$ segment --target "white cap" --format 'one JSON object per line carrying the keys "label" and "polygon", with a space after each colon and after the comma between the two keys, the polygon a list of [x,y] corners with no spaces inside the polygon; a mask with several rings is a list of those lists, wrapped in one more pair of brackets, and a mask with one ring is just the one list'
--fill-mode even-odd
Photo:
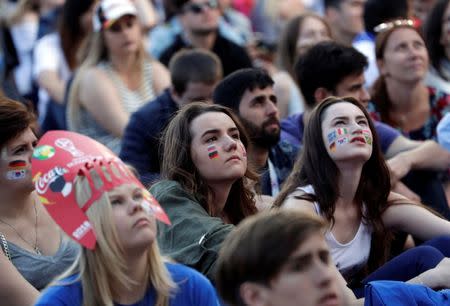
{"label": "white cap", "polygon": [[135,5],[129,0],[101,0],[97,6],[93,15],[93,31],[98,32],[112,25],[116,21],[123,16],[128,15],[132,15],[137,16],[137,11]]}

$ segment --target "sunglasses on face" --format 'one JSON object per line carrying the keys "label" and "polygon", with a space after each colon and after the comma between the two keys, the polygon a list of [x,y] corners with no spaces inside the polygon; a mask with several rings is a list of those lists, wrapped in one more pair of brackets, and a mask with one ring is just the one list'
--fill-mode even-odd
{"label": "sunglasses on face", "polygon": [[378,25],[373,29],[375,33],[381,33],[389,30],[395,27],[402,26],[408,26],[413,27],[414,25],[414,21],[409,19],[398,19],[400,20],[395,20],[390,22],[382,23]]}
{"label": "sunglasses on face", "polygon": [[218,7],[218,1],[216,0],[209,0],[209,1],[202,3],[192,3],[188,4],[183,7],[183,12],[187,12],[189,11],[193,13],[194,14],[199,14],[203,12],[206,8],[213,9],[217,9]]}

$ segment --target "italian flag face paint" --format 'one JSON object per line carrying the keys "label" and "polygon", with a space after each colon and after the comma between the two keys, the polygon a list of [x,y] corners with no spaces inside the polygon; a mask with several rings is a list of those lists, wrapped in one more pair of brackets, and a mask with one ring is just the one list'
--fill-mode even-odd
{"label": "italian flag face paint", "polygon": [[216,145],[209,145],[207,148],[208,152],[208,155],[210,159],[213,159],[218,158],[218,152],[215,146]]}
{"label": "italian flag face paint", "polygon": [[348,134],[348,129],[346,128],[338,128],[337,127],[336,132],[338,136],[342,136]]}

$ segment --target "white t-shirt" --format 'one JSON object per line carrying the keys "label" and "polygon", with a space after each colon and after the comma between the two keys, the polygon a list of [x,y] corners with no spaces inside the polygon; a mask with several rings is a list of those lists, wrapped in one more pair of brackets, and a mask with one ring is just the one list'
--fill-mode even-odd
{"label": "white t-shirt", "polygon": [[[72,73],[69,68],[63,53],[60,42],[59,33],[51,33],[38,40],[34,52],[33,73],[33,77],[36,81],[41,72],[46,71],[56,71],[62,80],[67,81],[70,77]],[[38,105],[39,117],[40,123],[44,119],[47,109],[47,105],[50,97],[46,90],[39,88],[39,100]]]}
{"label": "white t-shirt", "polygon": [[[360,269],[366,265],[370,254],[371,244],[371,237],[372,231],[371,227],[365,224],[362,219],[357,232],[352,240],[344,244],[337,241],[331,231],[331,227],[325,234],[325,238],[330,250],[333,261],[340,272],[346,279],[351,279]],[[296,190],[309,194],[315,194],[313,187],[310,185],[307,186],[299,187]],[[322,215],[318,203],[314,202],[314,207],[317,214],[321,216]]]}

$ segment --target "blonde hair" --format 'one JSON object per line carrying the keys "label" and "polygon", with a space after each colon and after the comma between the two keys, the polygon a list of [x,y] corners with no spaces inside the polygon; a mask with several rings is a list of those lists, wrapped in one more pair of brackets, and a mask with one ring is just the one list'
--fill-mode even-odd
{"label": "blonde hair", "polygon": [[[72,267],[57,279],[60,281],[51,285],[65,285],[60,280],[64,278],[79,272],[79,276],[75,281],[81,280],[83,295],[83,306],[113,306],[113,293],[112,282],[126,288],[137,283],[127,275],[127,264],[124,257],[124,253],[115,225],[114,227],[111,205],[106,191],[102,196],[89,207],[86,213],[93,226],[97,240],[96,248],[92,250],[83,247],[80,255]],[[168,306],[170,297],[176,287],[164,263],[164,259],[161,255],[156,240],[151,245],[148,252],[146,271],[148,281],[156,291],[156,306]],[[88,181],[85,176],[78,176],[75,182],[75,195],[79,206],[82,207],[91,197],[92,191]],[[103,183],[96,170],[89,170],[96,189]]]}
{"label": "blonde hair", "polygon": [[[68,129],[76,131],[80,129],[79,115],[81,102],[79,98],[80,84],[84,74],[90,68],[94,67],[102,61],[108,61],[109,54],[106,45],[103,31],[89,33],[88,37],[80,48],[78,55],[77,53],[78,60],[81,64],[79,70],[74,74],[74,78],[70,87],[67,104],[67,119]],[[135,63],[137,67],[142,67],[145,61],[151,61],[152,59],[146,52],[142,41],[136,54],[136,61]],[[141,68],[140,72],[142,75],[143,71]]]}

